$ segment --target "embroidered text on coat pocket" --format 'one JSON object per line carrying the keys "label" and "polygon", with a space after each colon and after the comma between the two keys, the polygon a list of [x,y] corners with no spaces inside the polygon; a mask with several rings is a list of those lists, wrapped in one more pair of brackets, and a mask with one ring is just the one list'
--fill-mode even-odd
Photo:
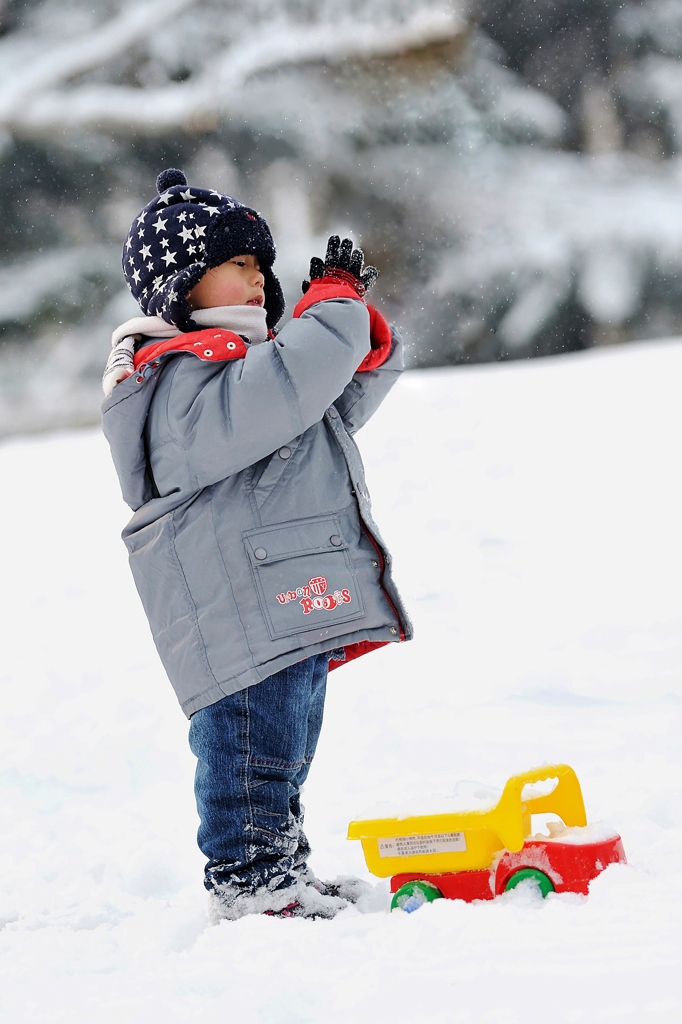
{"label": "embroidered text on coat pocket", "polygon": [[333,636],[335,626],[364,616],[364,608],[346,543],[342,535],[338,517],[330,515],[249,531],[243,535],[254,575],[260,604],[272,639],[277,639],[310,630],[328,630]]}

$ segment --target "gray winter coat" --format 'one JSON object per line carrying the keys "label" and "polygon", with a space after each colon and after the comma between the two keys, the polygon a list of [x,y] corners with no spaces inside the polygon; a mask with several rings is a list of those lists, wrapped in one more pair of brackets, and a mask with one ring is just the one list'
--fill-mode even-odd
{"label": "gray winter coat", "polygon": [[[361,459],[352,436],[375,411],[402,371],[401,344],[394,331],[389,358],[376,370],[354,372],[370,349],[368,308],[358,299],[342,298],[318,302],[284,327],[275,339],[225,358],[200,344],[188,351],[180,346],[186,336],[115,387],[103,406],[103,422],[125,499],[135,513],[123,533],[134,577],[159,653],[186,716],[313,654],[343,648],[347,660],[387,642],[411,638],[411,626],[391,577],[390,558],[372,518]],[[193,336],[210,338],[210,330]]]}

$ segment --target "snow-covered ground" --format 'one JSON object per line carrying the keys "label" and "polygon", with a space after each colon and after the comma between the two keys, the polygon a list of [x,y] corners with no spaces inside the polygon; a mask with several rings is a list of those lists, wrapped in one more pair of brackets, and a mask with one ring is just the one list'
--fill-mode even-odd
{"label": "snow-covered ground", "polygon": [[678,970],[682,949],[682,585],[682,488],[680,484],[682,341],[672,341],[532,362],[407,374],[360,438],[378,520],[395,554],[396,575],[415,619],[416,642],[378,652],[332,674],[322,741],[305,793],[317,874],[366,873],[359,844],[345,841],[346,823],[368,806],[448,799],[458,781],[477,780],[499,788],[510,774],[549,760],[572,763],[581,779],[590,820],[607,822],[621,832],[630,864],[611,867],[593,883],[589,897],[551,895],[544,902],[521,888],[489,904],[438,901],[414,914],[387,913],[387,883],[379,881],[374,913],[347,910],[332,922],[253,918],[207,926],[185,722],[159,666],[117,535],[126,518],[105,443],[96,430],[6,443],[0,447],[0,476],[3,482],[0,681],[0,1015],[9,1022],[140,1024],[233,1020],[243,1024],[510,1024],[530,1020],[679,1024],[682,1012]]}

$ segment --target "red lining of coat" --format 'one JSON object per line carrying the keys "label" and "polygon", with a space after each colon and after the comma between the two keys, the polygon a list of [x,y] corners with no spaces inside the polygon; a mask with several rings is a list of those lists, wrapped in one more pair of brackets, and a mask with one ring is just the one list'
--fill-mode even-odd
{"label": "red lining of coat", "polygon": [[365,372],[376,369],[384,363],[391,354],[392,346],[392,332],[386,320],[376,308],[368,304],[368,309],[370,317],[370,333],[371,349],[357,368],[357,372]]}
{"label": "red lining of coat", "polygon": [[352,661],[365,654],[389,644],[389,641],[380,641],[376,642],[368,641],[361,641],[345,646],[343,649],[346,655],[345,660],[340,661],[330,660],[329,665],[329,672]]}

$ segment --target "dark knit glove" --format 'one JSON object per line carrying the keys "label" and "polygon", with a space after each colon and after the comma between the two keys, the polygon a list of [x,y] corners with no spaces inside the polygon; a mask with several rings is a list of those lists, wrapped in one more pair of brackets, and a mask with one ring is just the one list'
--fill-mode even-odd
{"label": "dark knit glove", "polygon": [[364,267],[364,252],[359,248],[354,248],[351,239],[346,238],[341,241],[338,235],[331,235],[328,241],[325,262],[316,256],[311,259],[309,274],[310,281],[304,280],[302,284],[302,290],[305,295],[312,281],[324,277],[334,277],[345,281],[355,288],[359,297],[363,297],[376,281],[379,271],[373,266]]}

